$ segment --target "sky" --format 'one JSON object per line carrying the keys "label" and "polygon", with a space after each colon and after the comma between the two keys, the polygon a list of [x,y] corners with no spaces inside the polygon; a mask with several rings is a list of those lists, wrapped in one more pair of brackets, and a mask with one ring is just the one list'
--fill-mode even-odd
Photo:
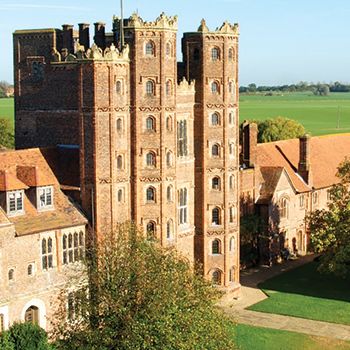
{"label": "sky", "polygon": [[[338,81],[350,84],[350,0],[344,0],[138,0],[124,0],[124,17],[128,17],[136,10],[144,20],[152,21],[163,11],[169,15],[178,15],[178,61],[182,60],[180,49],[180,42],[183,32],[196,31],[203,17],[211,30],[219,26],[226,20],[240,25],[239,51],[239,85],[247,85],[254,82],[258,85],[278,85],[296,83],[300,81],[315,82],[331,82]],[[13,81],[12,50],[12,34],[16,29],[59,28],[65,23],[77,25],[82,22],[91,24],[91,38],[94,22],[102,21],[107,24],[107,31],[111,30],[112,15],[120,15],[120,0],[45,0],[0,0],[0,80]]]}

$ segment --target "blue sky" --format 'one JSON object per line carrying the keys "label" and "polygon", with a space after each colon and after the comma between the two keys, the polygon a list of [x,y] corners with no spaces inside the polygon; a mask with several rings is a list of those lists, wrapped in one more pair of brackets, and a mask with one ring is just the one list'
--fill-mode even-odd
{"label": "blue sky", "polygon": [[[246,85],[253,81],[259,85],[295,83],[301,81],[319,82],[340,81],[350,83],[350,0],[171,0],[124,0],[124,13],[126,17],[136,10],[145,20],[153,20],[163,11],[170,15],[179,15],[178,44],[183,32],[196,30],[202,18],[206,18],[209,28],[214,29],[225,20],[240,23],[240,85]],[[112,15],[119,14],[119,0],[94,1],[90,0],[54,0],[0,0],[0,80],[12,81],[12,32],[17,29],[60,27],[65,23],[77,25],[80,21],[92,24],[97,21],[105,21],[110,31]],[[181,60],[180,51],[177,60]]]}

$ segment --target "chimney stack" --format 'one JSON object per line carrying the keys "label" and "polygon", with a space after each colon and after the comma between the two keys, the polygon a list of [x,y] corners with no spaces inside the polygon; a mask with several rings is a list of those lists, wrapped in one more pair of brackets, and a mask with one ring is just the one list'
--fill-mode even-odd
{"label": "chimney stack", "polygon": [[65,24],[63,25],[62,26],[63,31],[62,44],[62,49],[67,49],[68,53],[73,53],[74,51],[73,32],[73,25]]}
{"label": "chimney stack", "polygon": [[298,172],[299,174],[304,180],[308,185],[312,186],[311,166],[310,162],[311,158],[310,147],[310,139],[311,139],[310,135],[306,134],[299,138],[299,155]]}
{"label": "chimney stack", "polygon": [[257,145],[258,129],[256,123],[250,123],[249,121],[245,121],[242,125],[242,150],[243,160],[242,158],[243,164],[247,167],[252,168],[256,165],[257,157]]}
{"label": "chimney stack", "polygon": [[89,24],[83,23],[79,23],[79,44],[85,47],[85,51],[90,48],[90,43],[89,28]]}
{"label": "chimney stack", "polygon": [[95,24],[94,22],[95,30],[94,41],[97,46],[103,50],[104,50],[106,46],[105,35],[105,23],[100,22],[96,22]]}

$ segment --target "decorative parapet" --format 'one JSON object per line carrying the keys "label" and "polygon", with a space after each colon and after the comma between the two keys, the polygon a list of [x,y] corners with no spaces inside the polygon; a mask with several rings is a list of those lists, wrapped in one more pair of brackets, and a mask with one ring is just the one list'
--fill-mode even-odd
{"label": "decorative parapet", "polygon": [[54,47],[52,50],[52,62],[71,62],[96,60],[101,61],[118,61],[122,60],[127,61],[129,60],[129,46],[125,45],[121,51],[118,50],[113,43],[108,47],[104,50],[100,49],[94,42],[89,50],[85,51],[83,46],[78,46],[76,51],[74,55],[72,54],[67,55],[63,60],[60,53]]}
{"label": "decorative parapet", "polygon": [[190,82],[187,81],[185,77],[183,77],[183,78],[180,82],[177,87],[177,92],[195,92],[195,80],[191,80]]}
{"label": "decorative parapet", "polygon": [[178,22],[178,17],[176,16],[167,16],[164,12],[160,14],[160,15],[155,21],[149,22],[143,20],[137,13],[133,13],[130,17],[130,18],[125,21],[124,20],[125,27],[140,28],[145,29],[168,29],[177,30]]}
{"label": "decorative parapet", "polygon": [[205,19],[202,19],[197,31],[199,32],[206,33],[213,33],[230,34],[239,35],[239,25],[236,23],[232,25],[227,21],[226,21],[219,27],[214,31],[210,31],[206,23]]}

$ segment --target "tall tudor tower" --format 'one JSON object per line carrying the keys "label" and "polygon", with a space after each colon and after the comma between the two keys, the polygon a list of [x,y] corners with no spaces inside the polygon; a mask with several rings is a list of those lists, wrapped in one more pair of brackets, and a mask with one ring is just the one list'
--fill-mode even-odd
{"label": "tall tudor tower", "polygon": [[212,33],[208,28],[203,20],[196,33],[185,33],[182,44],[185,78],[196,81],[195,110],[195,184],[196,188],[195,207],[196,244],[195,249],[197,259],[202,262],[205,274],[211,275],[213,279],[227,286],[233,281],[237,281],[239,277],[239,240],[238,191],[238,100],[238,54],[238,27],[225,22],[220,28]]}
{"label": "tall tudor tower", "polygon": [[[115,228],[117,223],[131,220],[144,228],[148,235],[158,239],[164,246],[173,245],[191,260],[197,259],[202,263],[205,276],[230,289],[238,288],[239,274],[238,187],[237,183],[238,159],[238,92],[237,73],[238,27],[225,22],[218,30],[210,31],[203,20],[197,32],[185,34],[182,42],[183,63],[176,63],[177,18],[161,14],[154,22],[145,22],[136,13],[121,24],[119,18],[113,18],[113,33],[106,32],[104,23],[95,23],[94,43],[90,45],[89,24],[81,23],[77,32],[71,25],[63,25],[61,29],[40,29],[14,32],[14,49],[16,108],[16,148],[57,146],[63,160],[66,153],[79,152],[79,162],[70,162],[72,173],[79,173],[79,201],[97,236]],[[125,45],[118,41],[120,28],[124,28]]]}

